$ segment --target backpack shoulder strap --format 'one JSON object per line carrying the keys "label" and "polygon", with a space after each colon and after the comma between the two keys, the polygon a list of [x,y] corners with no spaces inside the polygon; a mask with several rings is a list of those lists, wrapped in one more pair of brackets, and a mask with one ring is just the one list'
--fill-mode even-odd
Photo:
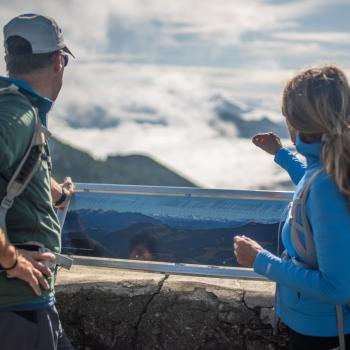
{"label": "backpack shoulder strap", "polygon": [[[313,173],[308,180],[305,185],[300,194],[295,211],[293,214],[292,224],[291,237],[292,244],[298,255],[305,263],[307,267],[313,268],[317,268],[318,264],[311,226],[308,219],[306,212],[306,201],[312,184],[315,179],[322,171],[321,167]],[[298,205],[300,208],[301,221],[302,225],[299,224],[297,220],[297,216]],[[301,241],[299,236],[300,232],[304,232],[304,245]]]}
{"label": "backpack shoulder strap", "polygon": [[[25,189],[40,165],[42,150],[46,143],[47,137],[48,136],[44,129],[41,125],[37,109],[30,103],[32,107],[35,119],[35,125],[31,141],[20,163],[11,178],[8,184],[5,197],[1,200],[0,209],[0,227],[6,228],[5,221],[7,212],[13,204],[15,198],[21,194]],[[25,97],[30,102],[27,96],[21,93],[16,85],[12,84],[7,87],[0,89],[0,96],[7,94],[17,95]]]}

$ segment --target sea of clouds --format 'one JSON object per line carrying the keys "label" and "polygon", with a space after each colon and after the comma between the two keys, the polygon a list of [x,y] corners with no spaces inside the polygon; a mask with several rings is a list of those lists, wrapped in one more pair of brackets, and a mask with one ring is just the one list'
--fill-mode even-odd
{"label": "sea of clouds", "polygon": [[[301,1],[243,0],[135,0],[67,1],[41,0],[33,1],[15,0],[9,1],[1,0],[2,8],[0,19],[2,25],[19,13],[39,12],[55,17],[63,28],[67,42],[77,59],[71,59],[64,76],[64,87],[50,115],[49,125],[54,134],[64,141],[88,151],[96,157],[103,158],[115,154],[147,154],[201,186],[214,188],[251,189],[267,188],[276,190],[282,188],[289,177],[273,163],[273,158],[259,150],[251,143],[250,138],[255,130],[280,132],[286,145],[290,146],[280,111],[280,98],[285,82],[301,67],[316,63],[335,62],[345,69],[349,67],[350,43],[348,36],[350,25],[346,14],[350,6],[347,1],[305,0]],[[3,62],[0,68],[5,73]]]}
{"label": "sea of clouds", "polygon": [[254,119],[259,120],[266,115],[278,125],[282,125],[283,120],[278,111],[278,101],[275,108],[270,107],[274,102],[274,94],[265,90],[268,83],[264,80],[256,83],[252,93],[254,99],[244,90],[252,89],[243,82],[248,80],[249,72],[244,74],[230,70],[208,69],[197,69],[189,67],[137,65],[111,63],[102,65],[87,64],[66,73],[74,76],[66,79],[64,89],[50,119],[50,126],[61,138],[90,152],[100,158],[110,154],[144,153],[153,157],[201,186],[221,188],[258,188],[262,186],[273,188],[273,184],[285,180],[286,176],[273,165],[272,157],[265,154],[254,147],[249,136],[241,137],[242,130],[237,129],[235,121],[222,120],[219,112],[225,108],[227,114],[241,118],[241,123]]}

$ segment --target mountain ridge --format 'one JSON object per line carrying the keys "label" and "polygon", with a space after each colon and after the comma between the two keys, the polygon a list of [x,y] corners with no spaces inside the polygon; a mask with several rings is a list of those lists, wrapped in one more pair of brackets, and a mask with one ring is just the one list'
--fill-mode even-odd
{"label": "mountain ridge", "polygon": [[137,185],[162,186],[197,187],[194,183],[178,174],[172,170],[148,156],[136,154],[124,156],[120,155],[108,156],[105,161],[95,159],[87,152],[76,148],[53,137],[50,141],[50,145],[53,167],[53,175],[60,183],[65,176],[70,176],[74,182],[103,183]]}

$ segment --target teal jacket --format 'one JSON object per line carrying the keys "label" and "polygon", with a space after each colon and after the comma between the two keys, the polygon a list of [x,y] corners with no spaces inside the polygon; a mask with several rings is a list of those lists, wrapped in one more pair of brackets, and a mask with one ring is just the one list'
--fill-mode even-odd
{"label": "teal jacket", "polygon": [[[29,241],[38,241],[54,252],[60,252],[60,228],[56,214],[52,204],[50,180],[51,172],[48,162],[43,159],[38,170],[25,190],[15,201],[13,206],[9,211],[6,218],[7,232],[9,239],[12,243],[19,243]],[[5,196],[7,184],[22,158],[31,140],[35,122],[35,117],[29,101],[24,97],[13,95],[0,95],[0,199]],[[0,310],[31,304],[33,309],[37,305],[43,305],[52,303],[54,299],[54,277],[49,279],[51,288],[48,292],[43,290],[42,296],[38,298],[28,284],[18,279],[7,280],[5,273],[0,273]],[[46,125],[46,114],[51,107],[52,102],[36,94],[29,85],[22,81],[0,78],[0,88],[4,87],[13,82],[21,88],[21,92],[27,95],[39,109],[39,113],[42,124]],[[48,159],[49,155],[47,146],[43,157]]]}
{"label": "teal jacket", "polygon": [[[276,311],[284,323],[294,330],[302,334],[313,336],[337,336],[336,304],[342,304],[344,311],[345,333],[350,333],[350,309],[345,305],[350,298],[350,214],[346,200],[339,190],[334,181],[323,171],[313,182],[307,199],[306,210],[313,232],[319,266],[318,270],[307,269],[296,265],[290,260],[284,260],[264,250],[258,254],[254,264],[254,271],[278,283]],[[306,168],[285,149],[281,149],[275,157],[275,161],[288,171],[291,177],[297,186],[294,196],[296,198],[314,171],[322,166],[320,155],[322,146],[320,143],[306,144],[298,136],[296,145],[299,153],[305,156],[307,163]],[[287,219],[282,230],[283,243],[289,255],[301,260],[297,255],[291,243],[290,234],[291,228]]]}

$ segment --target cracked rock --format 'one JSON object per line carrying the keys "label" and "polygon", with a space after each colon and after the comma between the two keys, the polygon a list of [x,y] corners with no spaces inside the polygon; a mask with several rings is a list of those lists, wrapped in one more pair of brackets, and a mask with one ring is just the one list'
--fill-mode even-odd
{"label": "cracked rock", "polygon": [[137,349],[148,350],[222,350],[226,349],[245,350],[286,349],[286,336],[272,336],[271,317],[273,313],[271,302],[274,294],[266,292],[266,281],[261,290],[262,297],[259,296],[259,282],[253,285],[250,281],[245,290],[244,280],[234,284],[229,280],[172,276],[157,274],[137,273],[130,271],[120,271],[113,269],[98,269],[75,267],[72,272],[66,272],[60,277],[57,289],[57,303],[64,328],[77,350],[133,350]]}

